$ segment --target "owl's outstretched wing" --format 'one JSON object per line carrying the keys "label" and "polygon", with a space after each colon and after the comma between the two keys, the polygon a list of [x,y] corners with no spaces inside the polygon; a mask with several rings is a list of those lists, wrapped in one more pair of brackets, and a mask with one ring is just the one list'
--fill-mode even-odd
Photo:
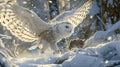
{"label": "owl's outstretched wing", "polygon": [[[59,15],[54,19],[50,21],[51,23],[57,21],[55,22],[60,21],[64,21],[72,23],[74,27],[75,27],[83,21],[89,13],[89,10],[92,6],[93,0],[88,0],[88,1],[84,3],[81,7],[76,10],[75,9],[73,10],[68,11],[63,13]],[[66,17],[63,17],[64,16]]]}
{"label": "owl's outstretched wing", "polygon": [[35,40],[37,40],[35,39],[39,36],[36,35],[40,35],[40,33],[44,31],[49,29],[51,25],[49,24],[48,24],[42,20],[33,12],[25,8],[15,4],[9,4],[6,3],[1,5],[0,3],[0,21],[3,26],[4,26],[9,30],[10,30],[11,33],[16,36],[20,39],[24,41],[31,42]]}

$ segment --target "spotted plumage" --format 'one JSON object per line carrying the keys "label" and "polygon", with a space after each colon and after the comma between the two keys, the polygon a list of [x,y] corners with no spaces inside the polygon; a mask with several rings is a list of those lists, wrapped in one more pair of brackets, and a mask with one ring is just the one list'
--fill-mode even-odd
{"label": "spotted plumage", "polygon": [[[58,20],[61,18],[62,14],[61,14],[57,17],[54,19],[50,21],[48,21],[52,23],[48,23],[44,21],[36,14],[32,11],[20,6],[17,4],[17,0],[0,0],[0,20],[1,24],[7,28],[11,33],[23,41],[30,42],[35,41],[33,40],[37,40],[38,41],[37,46],[43,45],[43,47],[41,51],[43,52],[44,51],[50,46],[52,50],[59,51],[59,49],[56,44],[57,44],[57,42],[61,40],[63,38],[69,37],[73,32],[75,27],[82,22],[82,20],[86,17],[89,12],[89,10],[92,5],[93,1],[91,0],[89,0],[85,3],[79,8],[73,11],[71,15],[65,15],[67,16],[61,19],[63,20]],[[66,11],[64,14],[63,12],[63,15],[67,13]],[[57,23],[54,22],[59,22]]]}

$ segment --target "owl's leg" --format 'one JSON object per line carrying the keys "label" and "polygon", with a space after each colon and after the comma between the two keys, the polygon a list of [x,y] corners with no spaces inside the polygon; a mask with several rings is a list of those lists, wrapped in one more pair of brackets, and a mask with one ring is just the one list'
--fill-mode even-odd
{"label": "owl's leg", "polygon": [[51,49],[54,50],[53,54],[60,53],[60,49],[58,48],[57,43],[51,43],[50,46]]}
{"label": "owl's leg", "polygon": [[40,44],[39,48],[41,48],[41,53],[44,53],[45,51],[50,45],[47,41],[43,40],[41,40],[41,44]]}

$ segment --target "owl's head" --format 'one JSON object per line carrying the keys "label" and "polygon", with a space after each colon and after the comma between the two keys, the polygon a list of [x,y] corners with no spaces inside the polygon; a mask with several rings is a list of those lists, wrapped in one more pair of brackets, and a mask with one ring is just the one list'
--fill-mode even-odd
{"label": "owl's head", "polygon": [[58,25],[58,29],[61,35],[62,35],[66,37],[68,37],[72,34],[73,30],[73,25],[71,23],[67,22],[63,22]]}

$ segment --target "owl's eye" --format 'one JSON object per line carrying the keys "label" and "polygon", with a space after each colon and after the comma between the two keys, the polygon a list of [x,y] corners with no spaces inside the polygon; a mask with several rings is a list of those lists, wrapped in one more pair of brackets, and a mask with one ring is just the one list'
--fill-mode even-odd
{"label": "owl's eye", "polygon": [[69,26],[65,26],[65,28],[69,28]]}

